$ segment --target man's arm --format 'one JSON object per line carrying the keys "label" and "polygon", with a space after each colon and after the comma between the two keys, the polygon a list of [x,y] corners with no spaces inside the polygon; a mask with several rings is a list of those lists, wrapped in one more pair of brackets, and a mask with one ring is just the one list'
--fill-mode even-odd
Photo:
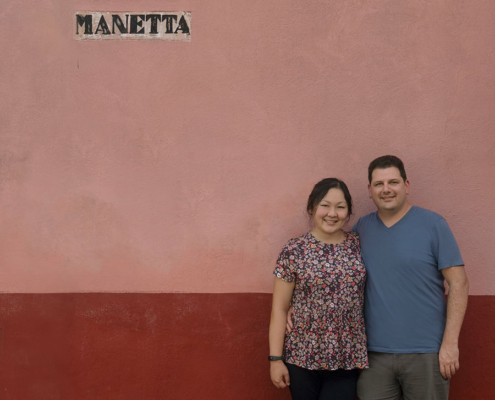
{"label": "man's arm", "polygon": [[442,343],[439,354],[440,371],[444,378],[451,378],[459,368],[459,358],[458,339],[467,305],[468,300],[469,284],[467,276],[465,272],[464,266],[455,266],[440,270],[449,286],[447,305],[447,319]]}

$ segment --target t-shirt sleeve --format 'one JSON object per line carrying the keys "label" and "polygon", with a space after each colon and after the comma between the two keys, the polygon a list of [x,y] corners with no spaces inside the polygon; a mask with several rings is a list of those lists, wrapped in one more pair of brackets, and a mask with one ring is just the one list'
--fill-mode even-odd
{"label": "t-shirt sleeve", "polygon": [[298,259],[294,247],[289,244],[282,249],[277,261],[277,265],[274,271],[274,275],[278,278],[288,282],[294,282],[296,278],[296,267]]}
{"label": "t-shirt sleeve", "polygon": [[440,218],[436,223],[434,228],[433,249],[434,254],[437,260],[439,270],[455,266],[464,265],[458,245],[450,228],[444,218]]}
{"label": "t-shirt sleeve", "polygon": [[358,233],[359,235],[359,227],[361,219],[361,217],[353,226],[351,231],[354,232]]}

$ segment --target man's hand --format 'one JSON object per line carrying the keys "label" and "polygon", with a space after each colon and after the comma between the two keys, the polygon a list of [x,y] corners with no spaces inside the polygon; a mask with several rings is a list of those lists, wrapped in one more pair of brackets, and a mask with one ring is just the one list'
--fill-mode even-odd
{"label": "man's hand", "polygon": [[281,389],[285,388],[290,385],[290,379],[288,370],[283,361],[270,361],[270,371],[271,379],[273,383],[277,388]]}
{"label": "man's hand", "polygon": [[459,350],[457,344],[448,344],[442,343],[439,353],[439,359],[440,369],[441,375],[445,378],[451,379],[459,368]]}
{"label": "man's hand", "polygon": [[292,316],[293,318],[294,312],[294,308],[295,307],[291,306],[287,314],[286,331],[286,335],[290,334],[294,326],[293,325]]}

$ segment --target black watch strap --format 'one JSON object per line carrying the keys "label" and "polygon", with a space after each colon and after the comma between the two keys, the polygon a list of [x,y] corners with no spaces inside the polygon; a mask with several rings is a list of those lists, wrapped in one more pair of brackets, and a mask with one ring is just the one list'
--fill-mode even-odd
{"label": "black watch strap", "polygon": [[285,357],[283,356],[275,356],[269,355],[268,358],[269,361],[274,361],[285,360]]}

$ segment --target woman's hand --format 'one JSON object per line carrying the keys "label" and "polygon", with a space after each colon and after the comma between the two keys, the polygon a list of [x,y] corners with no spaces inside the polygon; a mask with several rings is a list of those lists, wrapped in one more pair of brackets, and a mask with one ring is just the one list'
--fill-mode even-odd
{"label": "woman's hand", "polygon": [[290,379],[288,370],[284,363],[280,360],[281,361],[270,361],[270,371],[271,379],[273,383],[277,388],[282,389],[287,387],[290,383]]}
{"label": "woman's hand", "polygon": [[293,325],[292,316],[293,318],[294,312],[294,308],[295,307],[291,306],[287,314],[286,329],[285,334],[286,332],[286,335],[290,334],[294,326]]}

